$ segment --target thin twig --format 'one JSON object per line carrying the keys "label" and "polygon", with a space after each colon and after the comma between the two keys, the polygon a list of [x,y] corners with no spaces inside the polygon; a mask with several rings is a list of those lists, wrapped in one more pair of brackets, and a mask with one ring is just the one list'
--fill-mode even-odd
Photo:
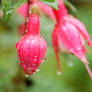
{"label": "thin twig", "polygon": [[29,15],[30,7],[31,2],[28,0],[27,1],[27,12],[25,20],[25,30],[24,35],[25,33],[27,28],[28,20]]}

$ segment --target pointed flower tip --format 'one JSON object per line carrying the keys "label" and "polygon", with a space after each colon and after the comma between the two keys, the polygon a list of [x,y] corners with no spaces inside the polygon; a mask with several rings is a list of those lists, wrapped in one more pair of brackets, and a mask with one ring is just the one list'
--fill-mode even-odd
{"label": "pointed flower tip", "polygon": [[57,72],[57,75],[62,75],[62,73],[59,69]]}

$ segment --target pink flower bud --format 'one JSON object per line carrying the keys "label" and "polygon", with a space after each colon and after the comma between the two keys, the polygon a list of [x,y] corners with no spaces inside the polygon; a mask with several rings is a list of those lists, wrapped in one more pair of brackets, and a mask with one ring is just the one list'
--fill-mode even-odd
{"label": "pink flower bud", "polygon": [[46,52],[46,43],[45,41],[39,34],[40,23],[38,15],[35,15],[31,14],[29,18],[28,25],[27,33],[26,33],[24,37],[23,37],[18,41],[16,45],[17,51],[18,56],[20,61],[20,64],[24,70],[25,73],[29,75],[32,75],[34,71],[38,68],[44,57]]}

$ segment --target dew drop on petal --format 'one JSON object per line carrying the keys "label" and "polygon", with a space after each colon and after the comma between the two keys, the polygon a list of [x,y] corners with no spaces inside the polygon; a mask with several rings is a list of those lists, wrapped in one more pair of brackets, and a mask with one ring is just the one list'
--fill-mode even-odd
{"label": "dew drop on petal", "polygon": [[61,75],[62,73],[62,72],[58,70],[57,73],[57,75]]}
{"label": "dew drop on petal", "polygon": [[73,52],[73,48],[70,48],[70,52]]}
{"label": "dew drop on petal", "polygon": [[79,51],[82,49],[80,47],[76,49]]}
{"label": "dew drop on petal", "polygon": [[31,64],[35,67],[37,65],[35,64]]}

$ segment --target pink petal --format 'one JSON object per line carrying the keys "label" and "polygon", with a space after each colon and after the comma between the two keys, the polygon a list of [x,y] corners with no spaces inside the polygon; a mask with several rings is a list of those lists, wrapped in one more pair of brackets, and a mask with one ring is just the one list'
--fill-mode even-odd
{"label": "pink petal", "polygon": [[92,48],[92,44],[90,38],[90,37],[85,27],[79,20],[75,18],[70,16],[66,16],[65,19],[67,21],[68,21],[77,27],[78,31],[82,34],[85,39],[86,40],[87,40],[89,46]]}
{"label": "pink petal", "polygon": [[42,12],[48,16],[54,21],[56,20],[55,17],[54,13],[52,8],[45,4],[41,2],[38,2],[37,4],[39,7],[40,12]]}
{"label": "pink petal", "polygon": [[46,42],[43,38],[44,37],[40,37],[40,50],[39,57],[40,55],[39,62],[40,63],[41,63],[45,55],[46,54],[42,52],[46,52],[46,47],[47,49]]}
{"label": "pink petal", "polygon": [[58,36],[59,38],[57,39],[60,39],[62,44],[66,47],[68,51],[76,56],[82,61],[86,63],[88,63],[88,62],[85,56],[85,51],[81,41],[79,33],[77,29],[75,28],[77,27],[73,27],[75,26],[71,24],[67,22],[68,23],[65,23],[61,25],[61,29],[59,31]]}
{"label": "pink petal", "polygon": [[61,72],[60,62],[58,54],[58,50],[57,37],[58,28],[57,25],[56,25],[52,33],[52,43],[56,57],[57,63],[58,71]]}
{"label": "pink petal", "polygon": [[18,8],[17,9],[16,11],[19,15],[20,13],[20,16],[26,17],[27,13],[27,3],[26,3],[22,5]]}

